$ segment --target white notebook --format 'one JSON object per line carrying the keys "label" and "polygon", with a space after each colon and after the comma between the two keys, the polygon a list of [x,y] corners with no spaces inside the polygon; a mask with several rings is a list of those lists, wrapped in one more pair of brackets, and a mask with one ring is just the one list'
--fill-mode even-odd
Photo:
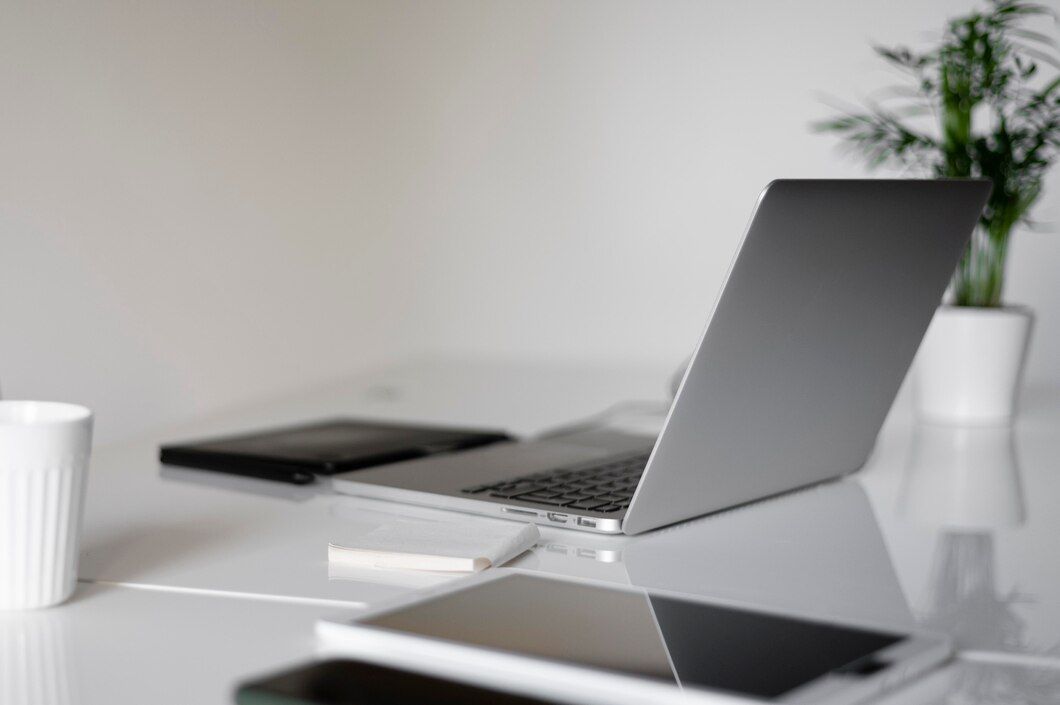
{"label": "white notebook", "polygon": [[489,567],[502,565],[532,547],[541,537],[536,525],[488,519],[470,519],[461,521],[441,522],[398,520],[384,525],[354,540],[347,542],[329,544],[329,559],[331,563],[366,568],[376,568],[455,572],[477,572]]}

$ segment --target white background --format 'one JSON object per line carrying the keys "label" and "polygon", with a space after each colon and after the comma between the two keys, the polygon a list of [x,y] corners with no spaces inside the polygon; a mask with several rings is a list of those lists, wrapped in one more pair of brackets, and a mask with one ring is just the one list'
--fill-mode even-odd
{"label": "white background", "polygon": [[[427,354],[528,357],[673,367],[687,354],[702,326],[759,190],[775,177],[853,177],[866,173],[807,123],[828,115],[825,94],[852,101],[901,79],[870,54],[869,43],[916,42],[973,3],[954,0],[738,2],[313,2],[299,0],[41,3],[0,1],[0,378],[5,396],[77,400],[97,408],[99,438],[108,439],[395,360]],[[1033,305],[1039,317],[1029,373],[1033,383],[1060,383],[1060,233],[1020,233],[1014,246],[1008,300]],[[1053,187],[1036,210],[1038,220],[1060,222],[1060,187]]]}

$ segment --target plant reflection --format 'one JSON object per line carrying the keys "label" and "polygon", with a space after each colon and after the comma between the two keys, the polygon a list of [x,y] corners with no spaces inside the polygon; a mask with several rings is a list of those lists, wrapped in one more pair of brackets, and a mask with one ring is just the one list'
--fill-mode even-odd
{"label": "plant reflection", "polygon": [[1035,648],[1027,639],[1027,621],[1017,613],[1018,606],[1034,600],[1016,589],[1000,591],[997,584],[995,535],[998,530],[1019,528],[1027,521],[1018,455],[1011,427],[957,427],[921,425],[916,430],[900,496],[899,511],[910,522],[938,530],[924,604],[917,621],[926,629],[947,633],[953,638],[956,649],[987,663],[965,663],[955,669],[949,703],[974,703],[978,705],[1035,705],[1060,701],[1060,670],[1023,667],[989,662],[992,654],[1018,653],[1044,655],[1060,654],[1059,648]]}

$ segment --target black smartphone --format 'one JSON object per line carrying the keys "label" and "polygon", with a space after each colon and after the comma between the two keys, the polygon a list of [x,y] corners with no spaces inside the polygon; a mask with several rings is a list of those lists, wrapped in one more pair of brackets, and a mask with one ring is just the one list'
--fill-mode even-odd
{"label": "black smartphone", "polygon": [[328,475],[446,452],[466,449],[511,439],[505,432],[478,429],[445,428],[339,418],[233,436],[161,446],[159,459],[163,464],[210,470],[298,484],[311,483],[317,475]]}
{"label": "black smartphone", "polygon": [[427,705],[559,705],[555,702],[518,695],[421,674],[352,660],[337,659],[309,663],[286,671],[240,685],[235,694],[236,705]]}

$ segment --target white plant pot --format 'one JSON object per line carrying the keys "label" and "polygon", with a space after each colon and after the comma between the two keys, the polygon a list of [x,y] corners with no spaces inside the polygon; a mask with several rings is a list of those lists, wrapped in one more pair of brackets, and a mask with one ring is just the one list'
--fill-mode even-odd
{"label": "white plant pot", "polygon": [[920,417],[931,422],[962,424],[1010,424],[1015,412],[1033,321],[1031,310],[1022,307],[983,308],[940,306],[936,313],[919,350],[914,373],[915,396]]}

